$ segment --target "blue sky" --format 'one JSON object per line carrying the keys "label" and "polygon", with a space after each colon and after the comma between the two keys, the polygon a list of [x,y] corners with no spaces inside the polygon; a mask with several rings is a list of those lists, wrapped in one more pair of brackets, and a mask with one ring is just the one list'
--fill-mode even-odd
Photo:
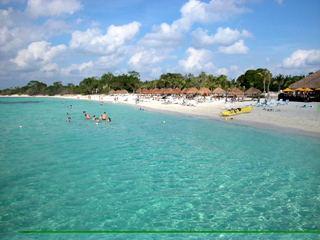
{"label": "blue sky", "polygon": [[86,77],[100,76],[104,73],[111,72],[116,75],[134,71],[140,72],[141,81],[157,79],[166,72],[198,75],[202,71],[215,76],[222,74],[227,75],[229,79],[236,78],[250,69],[267,68],[274,74],[295,75],[306,74],[320,69],[320,0],[314,0],[188,0],[161,0],[157,1],[141,0],[0,0],[0,89],[25,85],[31,80],[37,80],[52,86],[52,82],[61,81],[63,85],[70,83],[77,85]]}

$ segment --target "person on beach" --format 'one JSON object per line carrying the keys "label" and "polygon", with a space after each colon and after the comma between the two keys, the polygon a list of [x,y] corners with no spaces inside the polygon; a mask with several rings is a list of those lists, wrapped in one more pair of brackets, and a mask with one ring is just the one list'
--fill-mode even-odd
{"label": "person on beach", "polygon": [[90,119],[90,114],[85,114],[85,119]]}
{"label": "person on beach", "polygon": [[71,118],[72,117],[68,117],[67,122],[70,122]]}
{"label": "person on beach", "polygon": [[105,111],[101,116],[100,119],[103,120],[107,120],[107,116]]}

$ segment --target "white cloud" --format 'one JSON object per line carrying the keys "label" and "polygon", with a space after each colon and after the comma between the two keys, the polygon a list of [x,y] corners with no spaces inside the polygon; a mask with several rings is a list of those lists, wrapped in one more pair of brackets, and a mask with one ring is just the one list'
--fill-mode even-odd
{"label": "white cloud", "polygon": [[187,30],[185,29],[188,24],[181,24],[181,23],[180,19],[179,21],[175,21],[172,25],[168,25],[167,23],[163,23],[159,26],[153,26],[152,30],[155,32],[149,33],[148,33],[140,40],[139,45],[149,47],[166,47],[164,48],[176,47],[184,43],[185,39],[184,32]]}
{"label": "white cloud", "polygon": [[208,3],[203,2],[196,0],[191,0],[185,4],[181,9],[182,17],[188,19],[193,22],[210,23],[220,21],[224,21],[234,16],[246,13],[250,11],[248,8],[238,6],[240,2],[237,0],[212,0]]}
{"label": "white cloud", "polygon": [[180,59],[179,64],[184,70],[184,72],[196,72],[200,71],[205,68],[204,67],[205,64],[208,64],[209,60],[212,58],[212,54],[211,51],[203,49],[200,49],[198,50],[191,47],[187,49],[186,53],[187,55],[187,59],[185,60],[181,60]]}
{"label": "white cloud", "polygon": [[229,28],[224,29],[221,27],[217,29],[217,33],[214,35],[209,36],[207,33],[209,31],[199,28],[197,29],[193,32],[191,34],[193,37],[193,42],[192,44],[198,47],[202,47],[211,46],[215,44],[224,45],[231,45],[235,43],[239,38],[244,38],[253,37],[253,35],[245,29],[241,32],[238,30],[233,30]]}
{"label": "white cloud", "polygon": [[283,0],[274,0],[277,2],[281,5],[283,2]]}
{"label": "white cloud", "polygon": [[136,70],[145,72],[147,68],[148,69],[153,67],[160,63],[165,59],[168,58],[173,58],[168,55],[170,51],[157,50],[152,48],[150,49],[141,48],[143,49],[140,49],[129,59],[128,64],[128,68]]}
{"label": "white cloud", "polygon": [[320,49],[306,50],[300,50],[300,49],[292,53],[290,57],[283,59],[282,64],[280,67],[289,68],[305,68],[306,66],[319,65],[320,63]]}
{"label": "white cloud", "polygon": [[71,41],[69,42],[70,48],[74,49],[79,52],[88,53],[95,55],[104,55],[109,54],[115,52],[118,48],[126,43],[126,42],[134,40],[135,36],[138,34],[141,23],[137,22],[132,22],[132,23],[125,25],[119,27],[112,25],[108,28],[107,32],[104,36],[99,29],[89,29],[85,32],[77,31],[73,32]]}
{"label": "white cloud", "polygon": [[239,40],[239,41],[230,46],[224,47],[226,46],[221,46],[218,48],[219,52],[226,54],[230,54],[228,55],[235,54],[247,54],[249,52],[249,48],[244,45],[244,41],[243,40]]}
{"label": "white cloud", "polygon": [[184,4],[181,9],[181,18],[175,21],[170,25],[166,23],[163,23],[159,26],[154,26],[151,33],[147,33],[144,37],[140,42],[141,46],[158,47],[177,47],[185,42],[185,33],[189,31],[192,25],[197,22],[202,23],[210,23],[218,21],[223,21],[233,16],[245,13],[249,11],[247,8],[242,7],[238,7],[235,0],[213,0],[209,3],[202,2],[197,0],[191,0]]}
{"label": "white cloud", "polygon": [[26,11],[28,13],[32,16],[34,17],[49,16],[49,17],[56,16],[60,16],[66,14],[72,14],[82,8],[82,6],[80,2],[76,0],[29,0],[28,3]]}
{"label": "white cloud", "polygon": [[35,42],[29,45],[27,49],[21,50],[18,52],[18,56],[14,59],[11,59],[10,62],[12,62],[18,65],[18,70],[33,70],[37,68],[41,67],[48,63],[54,58],[65,52],[65,50],[68,48],[64,45],[60,45],[52,47],[50,47],[51,43],[45,41],[41,41],[39,42]]}
{"label": "white cloud", "polygon": [[92,68],[94,65],[95,64],[91,61],[88,62],[80,64],[72,64],[71,66],[64,68],[61,69],[61,74],[66,76],[73,75],[88,76],[92,76]]}

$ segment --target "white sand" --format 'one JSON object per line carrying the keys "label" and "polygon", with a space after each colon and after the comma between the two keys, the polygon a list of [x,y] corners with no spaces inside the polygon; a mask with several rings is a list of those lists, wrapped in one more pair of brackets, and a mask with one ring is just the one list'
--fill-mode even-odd
{"label": "white sand", "polygon": [[[226,106],[223,100],[206,103],[200,103],[195,106],[185,106],[178,104],[163,104],[163,101],[145,99],[141,99],[137,105],[135,102],[135,96],[131,95],[126,95],[124,96],[118,96],[118,100],[116,104],[129,104],[137,107],[137,109],[142,108],[153,111],[176,114],[181,114],[193,116],[198,116],[225,121],[232,123],[240,124],[260,128],[310,136],[320,137],[320,113],[317,113],[317,102],[304,103],[300,102],[289,102],[288,105],[280,105],[276,107],[253,107],[251,113],[241,114],[230,117],[223,117],[220,113]],[[104,102],[113,102],[115,96],[107,96],[91,95],[91,101],[100,101],[102,97]],[[88,96],[76,95],[65,95],[56,97],[62,98],[88,100]],[[256,102],[248,100],[241,102],[236,102],[229,105],[234,108],[244,107],[248,104]],[[307,108],[301,108],[302,105],[311,106]],[[263,109],[273,109],[276,111],[267,111]]]}

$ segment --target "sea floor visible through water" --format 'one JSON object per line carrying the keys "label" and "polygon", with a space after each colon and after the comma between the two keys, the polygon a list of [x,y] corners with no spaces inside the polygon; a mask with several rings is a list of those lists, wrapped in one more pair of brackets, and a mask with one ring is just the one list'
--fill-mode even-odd
{"label": "sea floor visible through water", "polygon": [[[43,236],[22,234],[18,231],[289,231],[283,235],[269,234],[267,238],[290,239],[290,231],[320,231],[320,160],[320,139],[316,138],[276,132],[202,118],[157,113],[119,104],[105,103],[101,106],[99,102],[30,97],[26,98],[0,98],[0,146],[1,182],[0,201],[0,237],[14,239],[44,238]],[[163,237],[163,239],[208,238],[212,235],[153,235],[143,235],[143,239]],[[83,111],[99,117],[105,111],[112,122],[85,120]],[[320,237],[319,233],[299,233],[300,240]],[[112,239],[127,239],[125,233],[112,235]],[[251,235],[250,239],[266,239],[266,235]],[[217,233],[220,238],[228,237],[228,233]],[[66,239],[82,237],[76,235],[67,235]],[[87,239],[96,239],[88,233]],[[71,116],[71,123],[65,120]]]}

